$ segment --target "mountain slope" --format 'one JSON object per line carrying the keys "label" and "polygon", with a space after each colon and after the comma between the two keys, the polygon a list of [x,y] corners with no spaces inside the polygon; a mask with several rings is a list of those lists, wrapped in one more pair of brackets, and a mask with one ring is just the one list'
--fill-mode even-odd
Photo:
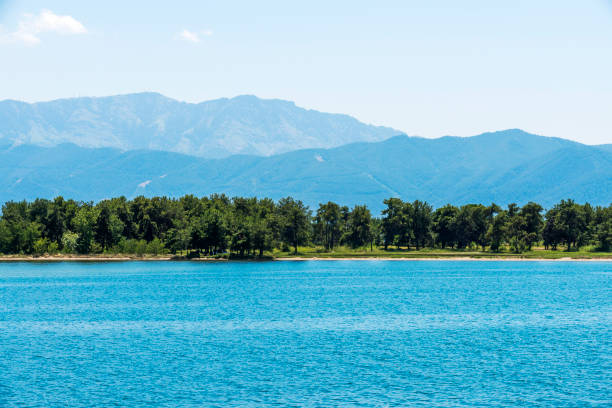
{"label": "mountain slope", "polygon": [[143,93],[95,98],[72,98],[31,104],[8,100],[0,101],[0,144],[30,144],[42,146],[53,146],[63,143],[72,143],[82,147],[112,147],[126,150],[143,149],[170,151],[210,158],[218,158],[241,153],[266,156],[304,148],[330,148],[357,141],[380,141],[399,133],[389,128],[366,125],[347,115],[332,114],[298,108],[294,103],[281,100],[265,100],[252,96],[241,96],[230,99],[221,99],[195,104],[180,102],[155,93]]}
{"label": "mountain slope", "polygon": [[612,144],[606,144],[602,145],[599,145],[595,146],[603,150],[608,152],[612,152]]}
{"label": "mountain slope", "polygon": [[375,211],[381,210],[383,198],[395,196],[408,200],[422,199],[438,206],[448,203],[461,204],[473,202],[506,204],[512,202],[524,203],[532,199],[548,207],[564,197],[606,205],[612,202],[612,153],[599,148],[561,139],[535,136],[516,129],[468,138],[443,137],[437,140],[400,136],[376,143],[356,143],[332,149],[306,149],[268,157],[238,155],[222,159],[209,160],[174,153],[142,150],[125,152],[115,149],[87,149],[69,145],[46,148],[31,146],[6,147],[0,150],[0,181],[5,187],[0,193],[0,200],[51,197],[59,194],[77,199],[94,200],[120,195],[131,197],[139,194],[177,196],[188,193],[206,195],[211,193],[278,198],[291,195],[311,205],[330,200],[349,205],[365,203]]}

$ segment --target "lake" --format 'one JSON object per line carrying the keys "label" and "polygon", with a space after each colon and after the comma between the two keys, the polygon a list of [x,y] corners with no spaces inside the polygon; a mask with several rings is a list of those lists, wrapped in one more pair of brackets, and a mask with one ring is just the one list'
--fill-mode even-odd
{"label": "lake", "polygon": [[291,406],[556,407],[612,407],[612,262],[371,261],[297,261],[249,263],[132,262],[112,263],[0,263],[0,407],[28,406],[232,407]]}

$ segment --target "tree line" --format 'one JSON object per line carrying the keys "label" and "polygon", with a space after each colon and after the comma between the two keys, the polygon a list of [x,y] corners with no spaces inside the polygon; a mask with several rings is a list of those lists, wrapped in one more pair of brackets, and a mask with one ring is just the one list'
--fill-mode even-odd
{"label": "tree line", "polygon": [[448,205],[435,209],[425,201],[406,202],[398,198],[384,199],[385,207],[380,217],[374,217],[366,205],[357,205],[352,208],[331,202],[321,204],[314,212],[301,201],[289,197],[278,200],[213,195],[201,198],[187,195],[179,198],[138,196],[132,200],[121,197],[97,202],[79,202],[62,198],[4,203],[0,220],[0,253],[7,254],[96,254],[101,253],[156,254],[172,253],[212,256],[229,252],[238,256],[261,256],[274,249],[297,253],[299,246],[316,246],[331,252],[337,247],[398,249],[447,248],[463,249],[472,248],[493,252],[508,251],[519,253],[531,250],[534,245],[542,245],[547,249],[577,250],[585,246],[602,251],[610,251],[612,247],[612,206],[604,207],[564,200],[545,211],[541,205],[531,202],[521,206],[512,203],[505,208],[495,205],[470,204],[459,206]]}

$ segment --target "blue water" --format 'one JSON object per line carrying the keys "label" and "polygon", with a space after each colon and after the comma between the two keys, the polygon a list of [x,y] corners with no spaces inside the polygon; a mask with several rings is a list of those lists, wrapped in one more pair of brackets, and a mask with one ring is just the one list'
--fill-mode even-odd
{"label": "blue water", "polygon": [[312,261],[308,262],[239,263],[173,263],[169,262],[22,264],[0,264],[0,406],[40,406],[221,407],[278,406],[569,407],[612,406],[612,263],[586,262]]}

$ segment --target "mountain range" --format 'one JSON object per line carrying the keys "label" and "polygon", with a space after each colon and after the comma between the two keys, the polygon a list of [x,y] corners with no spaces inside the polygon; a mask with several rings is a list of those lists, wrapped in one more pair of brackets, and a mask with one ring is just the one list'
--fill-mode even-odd
{"label": "mountain range", "polygon": [[301,149],[271,156],[237,155],[219,159],[210,159],[166,151],[150,150],[125,150],[114,148],[91,148],[68,144],[46,147],[29,144],[6,143],[0,149],[0,201],[53,197],[57,195],[82,200],[96,200],[116,196],[158,195],[177,196],[185,194],[207,195],[212,193],[278,198],[290,195],[302,200],[312,207],[329,200],[348,205],[367,204],[375,213],[382,209],[382,199],[394,196],[407,200],[423,199],[434,205],[496,202],[501,205],[534,201],[548,207],[565,198],[605,205],[612,203],[612,150],[609,145],[590,146],[567,140],[530,134],[516,129],[466,137],[446,137],[431,139],[398,135],[379,142],[358,142],[331,148]]}
{"label": "mountain range", "polygon": [[140,93],[105,97],[64,99],[30,104],[11,100],[0,101],[0,144],[18,145],[27,144],[50,147],[65,143],[91,148],[110,147],[125,150],[144,149],[176,152],[208,158],[221,158],[236,154],[249,154],[267,156],[307,148],[331,148],[354,142],[370,142],[381,141],[401,133],[390,128],[367,125],[347,115],[323,113],[298,107],[292,102],[275,99],[267,100],[248,95],[214,100],[195,104],[176,101],[156,93]]}

